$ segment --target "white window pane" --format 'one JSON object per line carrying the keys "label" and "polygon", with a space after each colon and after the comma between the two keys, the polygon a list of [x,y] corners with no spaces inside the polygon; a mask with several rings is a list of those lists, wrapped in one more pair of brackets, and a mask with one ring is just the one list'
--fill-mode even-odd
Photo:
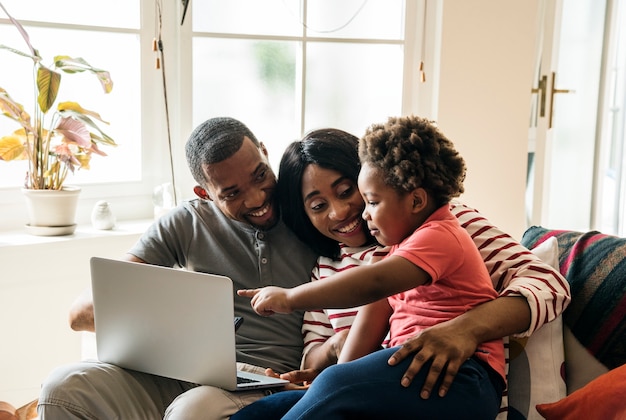
{"label": "white window pane", "polygon": [[309,43],[307,48],[307,77],[305,127],[307,131],[311,129],[330,126],[340,128],[359,136],[363,134],[366,127],[375,122],[382,122],[392,115],[400,115],[401,109],[403,49],[399,46],[360,44]]}
{"label": "white window pane", "polygon": [[307,2],[307,35],[313,37],[361,38],[376,39],[402,39],[404,30],[404,0],[398,0],[313,0]]}
{"label": "white window pane", "polygon": [[612,37],[614,47],[609,54],[607,68],[604,72],[608,82],[605,90],[607,105],[603,109],[605,114],[603,120],[607,124],[602,128],[603,142],[603,149],[600,173],[600,205],[601,219],[600,230],[622,236],[626,236],[626,208],[624,204],[626,200],[626,40],[626,2],[617,2],[614,11],[616,15],[614,23]]}
{"label": "white window pane", "polygon": [[294,36],[302,34],[300,0],[266,0],[262,1],[254,0],[195,0],[190,3],[193,10],[193,30],[199,32],[210,32],[233,33]]}
{"label": "white window pane", "polygon": [[193,46],[193,121],[194,127],[210,117],[227,116],[236,118],[245,123],[268,148],[272,165],[276,169],[285,146],[300,135],[296,126],[295,81],[295,60],[296,48],[295,43],[268,41],[256,41],[209,39],[195,39]]}
{"label": "white window pane", "polygon": [[[139,0],[108,0],[104,2],[93,0],[2,0],[2,3],[12,17],[20,21],[25,20],[96,26],[104,26],[120,28],[139,28],[140,5]],[[0,17],[5,17],[0,10]]]}
{"label": "white window pane", "polygon": [[556,228],[565,227],[576,230],[589,230],[590,214],[590,206],[579,203],[591,203],[594,165],[593,159],[596,128],[600,69],[599,64],[601,60],[604,19],[604,8],[598,7],[594,0],[586,0],[575,2],[565,2],[563,6],[564,17],[561,24],[561,36],[558,68],[555,89],[571,89],[575,92],[554,95],[553,112],[553,134],[552,165],[550,173],[550,205],[547,225]]}
{"label": "white window pane", "polygon": [[[111,125],[101,125],[102,130],[116,140],[119,146],[115,148],[104,146],[99,148],[109,156],[92,156],[91,169],[79,171],[68,177],[67,182],[76,184],[139,180],[141,172],[141,151],[139,42],[136,35],[26,27],[31,41],[42,57],[45,64],[49,65],[56,54],[83,58],[93,66],[109,71],[114,83],[113,92],[105,94],[97,78],[90,73],[70,74],[62,73],[62,80],[57,101],[77,101],[82,107],[99,113]],[[3,67],[0,65],[0,87],[4,88],[14,100],[22,104],[32,118],[34,98],[32,60],[1,49]],[[18,176],[26,170],[25,162],[0,162],[0,187],[21,186],[24,176]],[[22,50],[27,50],[21,38],[15,36],[16,30],[13,26],[1,25],[0,36],[3,41]],[[4,136],[19,128],[18,124],[5,117],[0,117],[0,135]],[[93,48],[105,44],[108,48]]]}

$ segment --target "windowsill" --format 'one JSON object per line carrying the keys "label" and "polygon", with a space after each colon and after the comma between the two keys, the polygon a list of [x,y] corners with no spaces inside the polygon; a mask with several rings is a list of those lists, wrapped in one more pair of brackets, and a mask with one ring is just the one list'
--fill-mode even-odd
{"label": "windowsill", "polygon": [[90,225],[79,225],[73,234],[69,235],[55,236],[38,236],[27,233],[25,229],[0,232],[0,247],[29,245],[50,243],[104,237],[130,235],[143,233],[150,225],[154,221],[151,219],[136,220],[117,222],[114,228],[110,230],[99,230],[94,228]]}

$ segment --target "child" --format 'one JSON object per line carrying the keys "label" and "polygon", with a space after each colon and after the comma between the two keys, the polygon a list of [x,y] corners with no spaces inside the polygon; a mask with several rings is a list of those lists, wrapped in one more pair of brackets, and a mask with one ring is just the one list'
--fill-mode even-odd
{"label": "child", "polygon": [[[362,165],[358,180],[359,189],[366,205],[363,215],[373,236],[383,245],[392,245],[388,256],[380,262],[339,273],[322,282],[313,282],[290,289],[274,287],[238,291],[240,295],[251,297],[254,310],[260,314],[287,313],[299,309],[338,308],[372,303],[361,309],[343,347],[338,364],[323,371],[303,397],[283,418],[359,418],[386,417],[390,418],[415,417],[418,412],[425,418],[496,418],[505,381],[503,347],[501,339],[479,344],[475,354],[459,368],[453,385],[444,397],[416,397],[425,378],[411,381],[402,377],[411,360],[390,366],[385,362],[405,340],[422,330],[457,316],[482,303],[496,297],[488,272],[472,240],[449,210],[449,201],[462,193],[466,166],[451,142],[429,121],[414,116],[388,119],[387,123],[372,125],[359,143],[359,155]],[[377,351],[388,329],[390,333],[390,348]],[[421,369],[419,375],[429,369]]]}

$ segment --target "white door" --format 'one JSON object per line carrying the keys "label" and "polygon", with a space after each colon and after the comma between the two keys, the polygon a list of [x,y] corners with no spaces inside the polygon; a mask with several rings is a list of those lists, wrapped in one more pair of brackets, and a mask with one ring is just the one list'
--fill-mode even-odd
{"label": "white door", "polygon": [[590,228],[593,191],[596,135],[604,30],[606,0],[542,0],[540,34],[538,41],[535,69],[535,84],[532,88],[532,96],[529,138],[529,170],[527,200],[528,224],[555,228],[585,230]]}

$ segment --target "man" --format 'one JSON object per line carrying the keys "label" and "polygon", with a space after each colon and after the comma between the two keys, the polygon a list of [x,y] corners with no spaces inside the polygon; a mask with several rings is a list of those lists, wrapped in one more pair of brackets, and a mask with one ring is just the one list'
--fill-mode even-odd
{"label": "man", "polygon": [[[267,150],[244,124],[231,118],[213,118],[198,126],[191,135],[186,146],[188,165],[198,185],[193,189],[199,199],[183,203],[153,224],[126,256],[126,260],[172,267],[177,266],[196,271],[226,275],[232,279],[235,289],[277,285],[291,287],[308,281],[317,256],[288,230],[280,220],[275,194],[276,178],[269,164]],[[41,419],[96,418],[100,419],[227,418],[240,408],[265,395],[264,391],[229,392],[221,389],[127,370],[101,362],[84,362],[58,368],[52,372],[43,385],[38,408]],[[266,367],[282,372],[298,369],[303,347],[301,332],[302,313],[286,317],[261,318],[255,315],[247,299],[235,297],[235,315],[244,317],[246,321],[237,332],[237,359],[242,369],[262,373]],[[70,326],[77,331],[94,331],[93,306],[90,293],[86,293],[75,302],[70,313]]]}

